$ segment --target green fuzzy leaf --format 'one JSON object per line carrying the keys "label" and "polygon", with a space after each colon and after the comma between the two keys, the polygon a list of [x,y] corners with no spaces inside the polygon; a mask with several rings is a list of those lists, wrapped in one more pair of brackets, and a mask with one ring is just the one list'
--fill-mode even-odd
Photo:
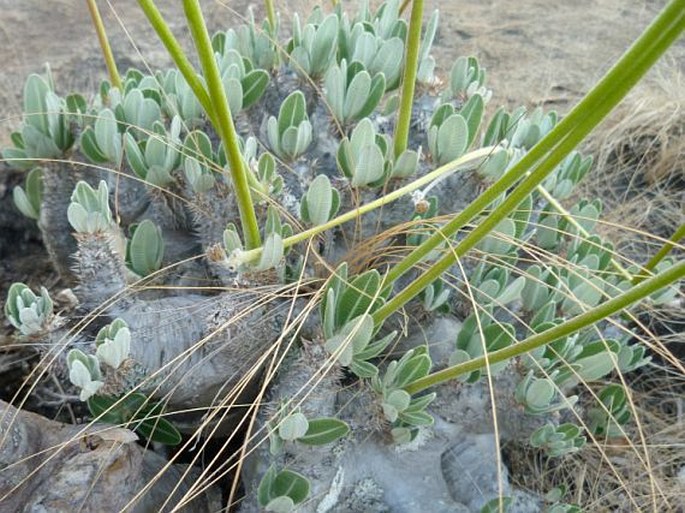
{"label": "green fuzzy leaf", "polygon": [[310,485],[308,480],[300,474],[289,470],[283,470],[279,472],[272,466],[267,472],[260,483],[257,494],[260,505],[264,508],[275,499],[279,497],[286,497],[290,498],[293,504],[298,504],[304,501],[309,494]]}
{"label": "green fuzzy leaf", "polygon": [[396,376],[395,383],[397,387],[404,387],[427,375],[430,370],[432,363],[430,357],[426,354],[421,354],[411,358],[403,365],[399,368]]}
{"label": "green fuzzy leaf", "polygon": [[374,297],[378,294],[381,281],[380,274],[375,270],[370,270],[355,278],[345,287],[345,291],[339,297],[338,303],[336,306],[336,326],[342,326],[352,319],[360,315],[367,313],[371,313],[382,304],[382,299],[379,295],[374,301]]}
{"label": "green fuzzy leaf", "polygon": [[118,125],[113,112],[109,109],[105,109],[99,113],[95,123],[94,130],[97,146],[101,153],[109,162],[118,163],[121,156],[121,137],[118,131]]}
{"label": "green fuzzy leaf", "polygon": [[468,128],[467,148],[473,142],[478,131],[482,118],[484,110],[485,102],[480,94],[475,94],[468,99],[468,100],[460,110],[459,113],[466,121]]}
{"label": "green fuzzy leaf", "polygon": [[469,129],[465,119],[460,115],[456,114],[451,116],[442,124],[438,130],[437,139],[437,156],[437,160],[440,165],[445,164],[462,156],[467,148],[469,140]]}
{"label": "green fuzzy leaf", "polygon": [[350,431],[349,426],[343,421],[333,418],[316,418],[309,421],[309,426],[305,435],[298,438],[298,442],[308,445],[323,445],[334,442],[341,438],[345,437]]}
{"label": "green fuzzy leaf", "polygon": [[148,170],[147,164],[141,148],[131,133],[129,132],[124,134],[124,138],[127,160],[136,175],[143,180],[146,179]]}
{"label": "green fuzzy leaf", "polygon": [[108,157],[100,149],[96,141],[96,137],[95,132],[92,127],[88,127],[81,133],[80,142],[80,148],[84,155],[92,162],[96,164],[100,164],[108,162]]}
{"label": "green fuzzy leaf", "polygon": [[354,168],[351,183],[352,187],[358,187],[368,185],[378,181],[383,177],[385,160],[379,147],[374,144],[368,144],[362,148],[357,157],[357,162]]}
{"label": "green fuzzy leaf", "polygon": [[92,416],[97,420],[104,423],[115,425],[123,425],[129,420],[122,417],[120,408],[114,405],[118,402],[118,398],[111,396],[96,395],[90,397],[87,401],[88,408]]}
{"label": "green fuzzy leaf", "polygon": [[319,26],[314,37],[311,50],[311,61],[312,67],[310,75],[318,76],[326,70],[334,55],[338,32],[338,16],[335,14],[329,14]]}
{"label": "green fuzzy leaf", "polygon": [[308,190],[302,203],[302,207],[306,209],[307,221],[315,225],[321,225],[327,222],[335,212],[333,212],[333,189],[327,176],[322,174],[316,177],[312,182]]}
{"label": "green fuzzy leaf", "polygon": [[127,247],[127,262],[132,270],[140,276],[146,276],[160,269],[164,252],[164,244],[161,229],[151,221],[146,219],[136,226]]}
{"label": "green fuzzy leaf", "polygon": [[357,119],[360,113],[365,106],[367,100],[371,90],[371,85],[372,81],[370,76],[367,71],[362,71],[356,74],[348,86],[345,96],[343,110],[345,120]]}
{"label": "green fuzzy leaf", "polygon": [[398,418],[403,422],[411,426],[415,426],[434,425],[434,418],[429,414],[425,412],[421,411],[404,411],[399,413]]}
{"label": "green fuzzy leaf", "polygon": [[278,132],[279,138],[282,138],[286,130],[290,127],[297,127],[301,122],[305,120],[307,116],[306,111],[306,106],[304,94],[300,91],[296,91],[292,93],[285,99],[280,108],[278,118]]}
{"label": "green fuzzy leaf", "polygon": [[24,88],[24,122],[32,126],[43,134],[48,135],[48,121],[46,112],[47,108],[45,99],[51,89],[47,82],[40,76],[36,74],[31,74],[27,79]]}
{"label": "green fuzzy leaf", "polygon": [[241,82],[243,93],[242,104],[244,108],[248,108],[257,102],[261,97],[265,91],[269,81],[269,76],[266,71],[259,69],[255,69],[245,75]]}
{"label": "green fuzzy leaf", "polygon": [[358,377],[364,379],[369,379],[374,377],[378,375],[379,370],[376,366],[366,361],[359,359],[353,358],[349,366],[349,370],[353,373]]}
{"label": "green fuzzy leaf", "polygon": [[43,191],[42,168],[36,167],[31,170],[27,175],[25,184],[26,191],[18,186],[13,189],[13,200],[18,209],[27,217],[37,220],[39,219]]}
{"label": "green fuzzy leaf", "polygon": [[178,445],[182,442],[182,438],[181,434],[173,424],[164,418],[156,418],[142,421],[135,425],[134,431],[148,440],[170,446],[174,446]]}
{"label": "green fuzzy leaf", "polygon": [[304,414],[297,412],[286,417],[279,425],[278,432],[280,438],[286,441],[292,441],[300,439],[309,431],[309,423]]}

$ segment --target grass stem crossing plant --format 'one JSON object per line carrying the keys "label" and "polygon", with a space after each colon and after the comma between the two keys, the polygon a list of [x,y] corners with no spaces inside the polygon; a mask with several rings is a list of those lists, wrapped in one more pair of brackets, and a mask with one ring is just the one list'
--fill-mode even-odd
{"label": "grass stem crossing plant", "polygon": [[[628,258],[595,231],[602,204],[592,197],[568,206],[573,189],[589,171],[593,161],[574,150],[685,28],[685,0],[673,0],[595,88],[561,120],[552,112],[485,108],[496,96],[487,88],[485,71],[475,57],[458,57],[442,92],[430,51],[439,18],[437,10],[421,30],[423,0],[414,0],[408,22],[400,13],[409,3],[387,0],[374,11],[364,2],[357,14],[316,8],[308,18],[293,16],[292,36],[280,45],[273,1],[265,1],[268,19],[258,24],[251,15],[244,25],[209,36],[199,0],[182,2],[201,72],[194,68],[152,0],[138,2],[177,68],[147,73],[129,69],[118,84],[105,82],[92,104],[79,95],[60,98],[50,77],[29,76],[24,92],[24,118],[3,158],[27,170],[25,185],[13,191],[18,210],[37,221],[50,256],[74,289],[72,305],[64,308],[45,289],[13,284],[4,311],[24,347],[34,348],[77,414],[120,427],[115,439],[131,431],[148,440],[180,447],[167,455],[150,446],[143,454],[163,461],[158,480],[162,490],[174,489],[186,474],[179,457],[204,470],[178,502],[172,494],[160,498],[148,477],[130,479],[116,489],[123,510],[150,496],[149,511],[210,499],[218,477],[234,470],[245,493],[239,512],[410,512],[443,504],[446,511],[490,511],[525,500],[542,512],[545,499],[517,488],[502,463],[504,440],[558,459],[631,433],[637,410],[624,383],[604,383],[614,372],[627,373],[649,364],[653,352],[639,339],[627,307],[640,300],[643,308],[675,302],[685,263],[661,260],[683,233],[681,228],[646,266],[654,275],[621,266]],[[106,478],[82,483],[84,491],[112,487],[114,466],[99,464]],[[68,467],[68,441],[51,458]],[[557,490],[551,511],[569,511]],[[237,479],[223,495],[231,501],[239,487]],[[197,508],[212,512],[228,506],[218,502]],[[0,469],[17,467],[4,459],[0,449]],[[477,491],[464,474],[479,475]],[[238,451],[227,447],[245,434]],[[632,505],[643,501],[625,491]],[[82,509],[99,509],[84,499]]]}

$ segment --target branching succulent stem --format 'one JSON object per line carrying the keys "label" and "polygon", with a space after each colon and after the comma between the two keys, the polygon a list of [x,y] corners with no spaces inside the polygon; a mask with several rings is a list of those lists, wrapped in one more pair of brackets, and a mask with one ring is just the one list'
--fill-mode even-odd
{"label": "branching succulent stem", "polygon": [[[367,204],[362,205],[358,208],[347,212],[338,216],[324,224],[316,226],[287,238],[283,240],[284,248],[290,247],[347,222],[358,218],[367,213],[391,203],[402,197],[459,170],[477,167],[492,153],[495,148],[491,146],[478,149],[469,153],[452,162],[446,164],[402,187],[391,192]],[[242,264],[257,260],[261,256],[262,248],[258,248],[243,252],[238,255],[238,263]]]}
{"label": "branching succulent stem", "polygon": [[415,394],[429,388],[482,368],[488,365],[492,365],[519,356],[576,332],[620,311],[666,286],[685,277],[685,262],[680,262],[667,270],[631,288],[622,294],[592,309],[548,330],[534,335],[522,341],[507,347],[457,365],[452,366],[419,379],[407,386],[406,391],[411,394]]}
{"label": "branching succulent stem", "polygon": [[122,83],[108,38],[107,37],[103,21],[96,3],[96,0],[87,0],[87,3],[93,24],[95,28],[102,51],[112,85],[120,90],[122,89]]}
{"label": "branching succulent stem", "polygon": [[665,258],[681,239],[685,238],[685,224],[681,224],[680,226],[669,239],[660,249],[648,262],[642,269],[640,274],[633,277],[633,283],[636,284],[644,280],[655,267]]}
{"label": "branching succulent stem", "polygon": [[386,279],[391,283],[419,262],[423,257],[457,232],[523,176],[525,177],[500,205],[495,209],[466,237],[447,254],[401,291],[372,315],[375,323],[379,324],[415,297],[494,229],[496,225],[518,206],[542,181],[592,130],[625,96],[628,92],[680,35],[685,29],[685,0],[674,0],[667,5],[652,23],[592,90],[573,108],[569,114],[501,178],[454,218],[418,247],[388,273]]}
{"label": "branching succulent stem", "polygon": [[394,154],[397,159],[407,148],[412,111],[419,56],[422,18],[423,12],[423,0],[413,0],[409,26],[404,69],[400,99],[400,104],[397,123],[394,135]]}
{"label": "branching succulent stem", "polygon": [[259,247],[261,243],[259,228],[252,200],[246,167],[238,143],[238,137],[232,119],[230,109],[215,57],[210,38],[198,0],[184,0],[184,7],[187,19],[203,70],[209,93],[210,101],[215,113],[220,135],[227,152],[231,176],[235,189],[236,195],[246,247],[250,249]]}
{"label": "branching succulent stem", "polygon": [[[583,238],[587,238],[590,234],[588,232],[548,191],[540,184],[536,189],[545,200],[570,224],[574,227]],[[632,282],[633,276],[613,258],[610,261],[611,266],[627,280]]]}

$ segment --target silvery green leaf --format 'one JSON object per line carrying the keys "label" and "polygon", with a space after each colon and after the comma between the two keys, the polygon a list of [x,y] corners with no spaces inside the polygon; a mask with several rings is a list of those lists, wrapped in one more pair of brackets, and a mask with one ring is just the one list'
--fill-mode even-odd
{"label": "silvery green leaf", "polygon": [[375,144],[369,144],[361,148],[357,158],[357,162],[354,168],[351,183],[352,187],[358,187],[367,185],[378,181],[383,177],[385,160],[381,151]]}
{"label": "silvery green leaf", "polygon": [[357,125],[354,129],[349,140],[350,142],[352,153],[356,159],[363,147],[369,145],[371,141],[375,140],[376,134],[372,123],[370,119],[364,117]]}
{"label": "silvery green leaf", "polygon": [[305,435],[298,438],[298,442],[308,445],[323,445],[334,442],[347,435],[350,430],[349,426],[343,421],[333,418],[317,418],[308,421],[309,426]]}
{"label": "silvery green leaf", "polygon": [[127,252],[127,259],[132,270],[140,276],[146,276],[158,270],[161,266],[164,250],[164,244],[161,229],[150,220],[146,219],[136,226],[135,230],[128,245]]}
{"label": "silvery green leaf", "polygon": [[124,134],[124,142],[125,144],[127,161],[137,176],[142,179],[146,179],[147,175],[147,166],[144,155],[135,139],[129,131]]}
{"label": "silvery green leaf", "polygon": [[265,507],[265,511],[275,513],[290,513],[294,511],[295,505],[293,501],[290,497],[286,496],[279,496],[271,500]]}
{"label": "silvery green leaf", "polygon": [[356,74],[348,86],[345,96],[343,109],[344,113],[344,120],[356,119],[358,115],[364,107],[368,98],[371,88],[371,78],[367,71],[362,71]]}
{"label": "silvery green leaf", "polygon": [[300,46],[296,46],[293,50],[290,55],[290,63],[294,70],[298,73],[304,75],[309,75],[311,72],[311,62],[309,54],[306,49]]}
{"label": "silvery green leaf", "polygon": [[573,367],[575,368],[578,375],[577,379],[581,379],[588,382],[598,380],[612,372],[616,368],[612,357],[606,350],[586,357],[580,358],[573,363]]}
{"label": "silvery green leaf", "polygon": [[478,303],[489,304],[497,300],[498,295],[500,291],[500,284],[496,280],[492,279],[487,279],[477,286],[476,290],[474,290],[474,294],[475,298]]}
{"label": "silvery green leaf", "polygon": [[477,168],[478,174],[486,178],[489,178],[495,180],[499,179],[504,173],[507,167],[509,160],[509,156],[506,150],[500,148],[497,150],[484,161],[482,165]]}
{"label": "silvery green leaf", "polygon": [[62,155],[62,152],[51,138],[30,124],[25,124],[22,128],[22,135],[25,146],[25,152],[27,157],[42,158],[42,159],[51,158],[56,158]]}
{"label": "silvery green leaf", "polygon": [[464,106],[460,109],[459,113],[465,120],[468,127],[468,134],[467,147],[471,145],[480,126],[484,110],[485,103],[482,96],[476,93],[468,99]]}
{"label": "silvery green leaf", "polygon": [[410,394],[403,390],[399,389],[390,392],[384,400],[385,403],[391,405],[399,412],[403,411],[410,405],[411,398]]}
{"label": "silvery green leaf", "polygon": [[337,355],[337,361],[343,366],[349,366],[355,353],[363,351],[372,339],[374,326],[372,318],[366,313],[347,322],[339,331],[339,332],[325,342],[324,347],[329,353]]}
{"label": "silvery green leaf", "polygon": [[227,252],[230,253],[237,249],[243,249],[242,243],[236,229],[235,225],[229,224],[223,233],[223,240],[224,246]]}
{"label": "silvery green leaf", "polygon": [[451,116],[440,125],[437,137],[437,160],[440,165],[450,162],[462,156],[467,148],[469,137],[469,130],[465,119],[460,115],[454,115]]}
{"label": "silvery green leaf", "polygon": [[309,423],[305,415],[299,412],[291,414],[282,421],[279,426],[278,431],[279,436],[284,440],[289,441],[294,441],[304,436],[307,432],[309,428]]}
{"label": "silvery green leaf", "polygon": [[603,296],[603,290],[604,283],[602,278],[594,277],[582,282],[578,286],[573,288],[569,296],[562,301],[561,308],[566,315],[577,315],[597,305],[601,300]]}
{"label": "silvery green leaf", "polygon": [[396,407],[386,402],[381,402],[381,406],[384,416],[388,422],[393,423],[398,419],[399,413]]}
{"label": "silvery green leaf", "polygon": [[255,69],[245,75],[241,82],[243,93],[242,104],[243,108],[248,108],[254,104],[260,99],[267,87],[269,80],[269,76],[267,72],[261,69]]}
{"label": "silvery green leaf", "polygon": [[344,104],[346,88],[346,62],[344,59],[340,64],[332,66],[326,73],[324,79],[324,91],[327,102],[336,118],[341,121],[344,119]]}
{"label": "silvery green leaf", "polygon": [[80,401],[85,401],[96,393],[103,386],[103,381],[93,380],[87,367],[83,364],[81,360],[74,360],[70,367],[69,376],[70,382],[81,389],[80,396]]}
{"label": "silvery green leaf", "polygon": [[394,178],[406,178],[415,173],[418,167],[419,153],[413,150],[405,150],[393,164],[391,175]]}
{"label": "silvery green leaf", "polygon": [[540,247],[544,249],[551,250],[555,249],[559,244],[561,240],[561,233],[558,226],[558,218],[554,215],[548,215],[540,220],[536,229],[536,239]]}
{"label": "silvery green leaf", "polygon": [[286,98],[279,109],[278,122],[278,132],[281,138],[288,127],[296,127],[307,118],[305,100],[303,93],[300,91],[295,91]]}
{"label": "silvery green leaf", "polygon": [[282,156],[291,159],[295,158],[297,155],[298,145],[299,129],[300,127],[291,126],[286,128],[281,136],[280,143],[280,148],[282,152]]}
{"label": "silvery green leaf", "polygon": [[506,305],[520,298],[523,289],[526,283],[526,280],[524,276],[520,276],[512,281],[499,295],[497,299],[497,304],[501,306]]}
{"label": "silvery green leaf", "polygon": [[72,194],[70,204],[67,211],[67,216],[70,223],[76,231],[83,233],[94,233],[108,229],[112,222],[112,216],[108,201],[108,191],[106,183],[101,180],[97,190],[93,190],[89,184],[83,181],[78,182]]}
{"label": "silvery green leaf", "polygon": [[280,136],[278,128],[278,122],[275,117],[271,116],[268,120],[267,125],[267,137],[268,143],[273,152],[280,156],[282,155],[282,152],[280,142]]}
{"label": "silvery green leaf", "polygon": [[526,405],[535,411],[545,410],[552,402],[556,394],[556,388],[553,382],[546,378],[533,378],[529,385],[526,387],[525,395]]}
{"label": "silvery green leaf", "polygon": [[96,347],[96,356],[99,361],[106,364],[114,369],[118,368],[124,360],[128,358],[130,351],[130,332],[128,328],[122,328],[116,332],[114,339],[107,339]]}
{"label": "silvery green leaf", "polygon": [[24,191],[19,185],[13,189],[13,196],[14,202],[18,209],[27,217],[38,220],[39,216],[43,190],[42,173],[42,168],[37,167],[28,172],[25,183],[26,191]]}
{"label": "silvery green leaf", "polygon": [[422,39],[419,55],[419,62],[426,61],[429,57],[430,51],[437,31],[439,20],[439,14],[438,10],[434,10],[428,23],[425,29],[424,35]]}
{"label": "silvery green leaf", "polygon": [[374,35],[368,32],[364,31],[357,38],[352,56],[350,60],[361,62],[368,70],[378,50],[378,40]]}
{"label": "silvery green leaf", "polygon": [[99,164],[105,163],[109,160],[107,156],[100,148],[97,142],[95,131],[91,126],[85,128],[80,137],[80,148],[82,152],[88,159],[94,163]]}
{"label": "silvery green leaf", "polygon": [[98,147],[107,160],[116,164],[118,163],[121,157],[121,149],[122,145],[121,136],[118,131],[117,122],[113,112],[109,109],[105,109],[99,113],[95,123],[94,130],[96,143]]}
{"label": "silvery green leaf", "polygon": [[23,98],[24,104],[24,122],[44,134],[48,135],[48,122],[46,112],[46,105],[45,100],[46,96],[51,89],[47,82],[40,76],[36,74],[31,74],[27,79],[24,88]]}
{"label": "silvery green leaf", "polygon": [[450,73],[450,89],[454,95],[465,92],[471,80],[470,79],[468,58],[461,56],[455,61]]}
{"label": "silvery green leaf", "polygon": [[195,158],[186,158],[184,162],[184,169],[186,178],[195,192],[201,194],[206,192],[213,188],[215,180],[211,173],[211,172],[205,170]]}
{"label": "silvery green leaf", "polygon": [[295,151],[293,157],[301,155],[306,151],[312,140],[312,128],[311,123],[307,120],[303,120],[297,128],[297,135]]}
{"label": "silvery green leaf", "polygon": [[333,189],[327,176],[322,174],[316,177],[310,185],[303,202],[306,206],[308,221],[315,225],[321,225],[327,222],[335,212],[332,211],[333,203]]}
{"label": "silvery green leaf", "polygon": [[394,442],[399,445],[404,444],[411,442],[413,437],[410,429],[405,427],[396,427],[391,430],[391,434]]}
{"label": "silvery green leaf", "polygon": [[311,51],[311,60],[312,68],[309,75],[318,76],[325,72],[334,56],[338,32],[338,16],[333,13],[326,17],[319,26],[313,39]]}
{"label": "silvery green leaf", "polygon": [[395,88],[399,79],[400,73],[402,66],[404,45],[402,40],[396,36],[382,43],[376,55],[368,67],[369,72],[374,75],[377,73],[383,73],[386,79],[386,90]]}
{"label": "silvery green leaf", "polygon": [[478,245],[482,251],[493,254],[506,255],[515,245],[513,239],[516,227],[514,221],[509,218],[505,218],[497,224],[495,228]]}
{"label": "silvery green leaf", "polygon": [[273,233],[268,235],[264,242],[262,253],[260,260],[255,270],[263,271],[277,266],[283,258],[284,252],[283,239],[279,234]]}
{"label": "silvery green leaf", "polygon": [[370,90],[365,103],[362,109],[357,115],[357,119],[364,118],[370,115],[382,99],[386,89],[386,80],[383,73],[377,73],[372,79]]}
{"label": "silvery green leaf", "polygon": [[241,83],[238,78],[226,77],[222,80],[224,87],[230,111],[234,117],[242,108],[243,92]]}

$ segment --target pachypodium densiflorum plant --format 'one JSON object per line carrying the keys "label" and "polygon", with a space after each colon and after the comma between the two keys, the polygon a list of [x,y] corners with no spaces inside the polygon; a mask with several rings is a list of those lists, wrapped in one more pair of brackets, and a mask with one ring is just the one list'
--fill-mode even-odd
{"label": "pachypodium densiflorum plant", "polygon": [[[290,40],[278,45],[277,17],[260,25],[253,20],[208,39],[197,0],[183,1],[204,74],[197,72],[149,0],[139,2],[179,68],[148,74],[132,69],[122,77],[120,89],[105,81],[92,105],[76,94],[60,99],[50,79],[31,74],[24,89],[24,122],[3,157],[30,171],[13,196],[20,212],[39,221],[49,251],[64,277],[77,283],[78,315],[57,321],[47,290],[37,295],[22,283],[11,286],[4,314],[25,340],[45,339],[44,348],[66,339],[56,373],[100,421],[129,427],[150,440],[175,445],[201,426],[249,433],[239,459],[246,496],[240,511],[418,511],[437,499],[449,510],[492,511],[514,500],[544,501],[513,488],[495,458],[476,469],[504,486],[472,497],[457,486],[467,450],[459,437],[467,436],[497,451],[493,418],[504,419],[500,437],[529,443],[555,458],[582,449],[587,436],[571,414],[588,383],[647,364],[646,348],[631,341],[629,324],[605,318],[648,296],[653,303],[674,301],[676,288],[659,290],[683,277],[683,264],[662,259],[653,276],[634,286],[635,267],[622,268],[610,243],[593,232],[602,212],[597,199],[562,206],[593,162],[572,149],[626,91],[606,84],[630,84],[664,49],[653,45],[628,55],[617,70],[564,119],[540,109],[498,109],[486,124],[486,105],[493,100],[484,69],[474,57],[458,57],[439,93],[431,51],[439,16],[434,12],[421,36],[420,10],[406,23],[397,0],[388,0],[374,13],[365,4],[356,16],[316,9],[304,24],[296,15]],[[624,389],[607,385],[580,414],[593,437],[621,437],[632,418]],[[64,156],[74,151],[99,167],[75,174],[69,164],[39,163]],[[255,403],[255,423],[221,417],[236,404]],[[417,78],[416,92],[410,103],[394,95],[406,76]],[[649,34],[669,42],[677,35],[660,20]],[[395,119],[410,119],[406,141],[396,140]],[[165,418],[165,411],[182,412],[178,429]],[[70,323],[83,318],[78,337],[69,335]],[[674,18],[674,6],[662,16]]]}

